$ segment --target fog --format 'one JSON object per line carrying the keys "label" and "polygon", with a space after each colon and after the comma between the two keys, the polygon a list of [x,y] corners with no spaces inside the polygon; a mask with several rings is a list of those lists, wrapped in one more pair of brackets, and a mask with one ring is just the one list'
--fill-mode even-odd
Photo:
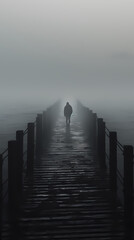
{"label": "fog", "polygon": [[0,7],[0,97],[1,105],[30,104],[37,104],[50,103],[59,98],[66,99],[72,101],[77,97],[86,103],[90,103],[94,106],[104,105],[111,106],[128,106],[133,103],[134,97],[133,91],[134,87],[134,23],[134,13],[133,15],[134,4],[133,0],[1,0]]}

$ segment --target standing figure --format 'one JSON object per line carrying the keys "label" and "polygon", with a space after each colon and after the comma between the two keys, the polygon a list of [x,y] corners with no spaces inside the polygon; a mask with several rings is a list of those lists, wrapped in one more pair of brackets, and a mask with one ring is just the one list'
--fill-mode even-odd
{"label": "standing figure", "polygon": [[72,106],[68,103],[70,102],[67,102],[65,107],[64,108],[64,115],[66,118],[66,125],[70,124],[70,118],[73,111]]}

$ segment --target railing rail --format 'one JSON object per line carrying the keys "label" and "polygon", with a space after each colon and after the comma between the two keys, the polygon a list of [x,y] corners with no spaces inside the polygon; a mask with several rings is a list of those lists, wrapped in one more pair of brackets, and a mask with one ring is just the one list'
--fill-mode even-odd
{"label": "railing rail", "polygon": [[[20,200],[23,189],[23,183],[26,176],[30,177],[33,168],[34,158],[40,158],[42,151],[42,145],[45,137],[45,143],[46,143],[52,127],[58,116],[60,104],[60,101],[58,101],[47,109],[47,110],[40,114],[37,114],[36,120],[34,122],[28,123],[27,127],[24,131],[22,130],[16,131],[16,139],[8,142],[8,146],[0,155],[0,205],[8,195],[8,201],[10,209],[15,209],[18,205],[19,200]],[[7,171],[8,173],[6,179],[3,179],[3,165],[5,160],[9,161],[7,165],[8,167]],[[39,132],[42,135],[38,135]],[[6,190],[5,188],[6,185]]]}
{"label": "railing rail", "polygon": [[[103,119],[102,118],[98,118],[96,114],[91,110],[88,108],[84,106],[83,106],[79,101],[77,105],[78,108],[78,112],[83,123],[84,128],[86,129],[86,133],[91,144],[95,151],[97,159],[99,160],[100,164],[101,167],[104,168],[108,167],[110,182],[109,180],[109,185],[112,191],[112,194],[116,200],[117,202],[117,191],[118,187],[117,185],[117,181],[119,181],[122,187],[123,191],[123,196],[124,214],[127,226],[131,226],[132,225],[133,213],[133,198],[134,194],[133,185],[133,146],[126,145],[122,145],[117,138],[117,132],[113,132],[108,129]],[[118,151],[123,156],[123,160],[122,164],[124,169],[122,174],[118,166]],[[108,141],[108,151],[107,153],[106,144]],[[108,166],[106,166],[106,158],[108,161]],[[93,118],[95,114],[96,118]]]}
{"label": "railing rail", "polygon": [[[4,193],[5,194],[1,194],[3,193],[3,189],[4,185],[8,183],[8,178],[5,179],[7,180],[2,181],[2,176],[1,177],[1,183],[0,194],[3,201],[7,195],[8,191],[9,190],[6,190],[6,194]],[[10,149],[6,148],[1,154],[2,168],[3,166],[4,162],[7,158],[8,160],[8,150]],[[26,134],[27,136],[27,132],[28,128],[26,128],[23,132],[23,138],[24,138]],[[23,153],[24,155],[27,151],[27,150]],[[2,171],[1,170],[1,175],[2,175]]]}
{"label": "railing rail", "polygon": [[[117,138],[115,139],[117,140],[114,139],[116,145],[118,149],[119,150],[120,150],[123,155],[124,152],[123,145],[119,142]],[[123,177],[123,176],[117,166],[117,174],[116,172],[117,176],[118,178],[119,176],[119,180],[122,185],[123,185],[124,178]],[[106,127],[105,126],[106,132],[105,130],[105,134],[109,141],[110,141],[110,130]],[[110,155],[106,153],[108,160],[110,159],[109,156]]]}

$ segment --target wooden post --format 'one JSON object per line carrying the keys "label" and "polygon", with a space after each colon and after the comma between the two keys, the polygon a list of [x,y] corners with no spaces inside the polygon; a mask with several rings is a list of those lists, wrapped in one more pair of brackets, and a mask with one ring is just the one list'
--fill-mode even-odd
{"label": "wooden post", "polygon": [[105,163],[106,158],[105,154],[106,150],[105,147],[106,149],[105,144],[105,121],[104,123],[102,118],[98,118],[98,143],[97,141],[98,149],[98,155],[100,163],[100,166],[104,168],[106,167],[106,161]]}
{"label": "wooden post", "polygon": [[51,110],[49,107],[46,112],[47,122],[47,127],[48,136],[49,138],[50,134],[52,127],[52,123]]}
{"label": "wooden post", "polygon": [[96,135],[97,121],[97,115],[98,114],[94,113],[92,115],[92,130],[91,128],[92,134],[91,133],[92,139],[92,141],[94,149],[96,149]]}
{"label": "wooden post", "polygon": [[3,157],[0,153],[0,212],[1,214],[2,206],[2,191],[3,193],[2,189],[3,191],[2,184],[2,165]]}
{"label": "wooden post", "polygon": [[87,110],[87,115],[88,113],[87,120],[87,124],[86,122],[87,126],[87,130],[89,131],[89,137],[91,140],[92,128],[92,117],[93,113],[92,110],[88,109]]}
{"label": "wooden post", "polygon": [[90,142],[91,136],[91,120],[92,110],[88,109],[90,108],[86,108],[84,109],[85,111],[83,118],[84,122],[84,127],[87,134],[88,139]]}
{"label": "wooden post", "polygon": [[8,196],[9,210],[13,212],[15,209],[17,205],[16,203],[17,197],[17,180],[18,182],[17,175],[18,175],[17,172],[18,171],[17,166],[17,142],[14,140],[8,142]]}
{"label": "wooden post", "polygon": [[34,154],[34,123],[28,123],[28,127],[27,140],[27,171],[28,175],[32,173],[33,168]]}
{"label": "wooden post", "polygon": [[3,218],[2,213],[3,213],[2,210],[2,202],[3,204],[2,199],[3,195],[1,194],[3,193],[2,188],[2,165],[3,157],[1,153],[0,156],[0,239],[2,239],[2,232],[1,228],[2,224],[2,216]]}
{"label": "wooden post", "polygon": [[87,114],[86,121],[86,128],[89,138],[90,143],[92,140],[92,117],[93,113],[92,110],[91,110],[87,108],[87,111],[86,116]]}
{"label": "wooden post", "polygon": [[36,156],[40,156],[42,152],[42,142],[43,130],[42,115],[43,114],[38,114],[36,120]]}
{"label": "wooden post", "polygon": [[125,146],[124,147],[124,207],[125,217],[126,225],[129,229],[130,227],[132,228],[133,210],[133,146],[127,145]]}
{"label": "wooden post", "polygon": [[115,193],[116,196],[117,190],[117,133],[115,132],[109,132],[109,158],[110,156],[109,161],[109,166],[110,170],[109,168],[110,174],[110,186],[111,190]]}
{"label": "wooden post", "polygon": [[43,111],[42,122],[42,129],[43,139],[46,139],[47,137],[47,118],[46,111]]}
{"label": "wooden post", "polygon": [[23,131],[21,130],[18,131],[16,131],[16,135],[17,147],[17,159],[18,157],[17,166],[17,174],[18,176],[17,175],[18,183],[17,181],[18,187],[18,191],[20,194],[23,188]]}

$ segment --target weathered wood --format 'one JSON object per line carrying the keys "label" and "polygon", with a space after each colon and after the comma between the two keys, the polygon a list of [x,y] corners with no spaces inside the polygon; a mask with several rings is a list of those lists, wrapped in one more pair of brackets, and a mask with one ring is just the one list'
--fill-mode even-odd
{"label": "weathered wood", "polygon": [[100,168],[98,162],[94,161],[94,157],[92,147],[84,136],[84,132],[79,123],[72,118],[72,124],[70,129],[63,131],[63,126],[64,122],[60,121],[53,130],[53,136],[48,150],[40,160],[34,162],[34,174],[31,182],[29,182],[29,178],[25,178],[24,187],[25,198],[20,208],[21,210],[16,224],[10,229],[8,224],[3,227],[3,240],[11,239],[12,234],[15,230],[17,237],[13,239],[51,239],[66,240],[73,239],[82,240],[93,239],[104,240],[102,239],[120,240],[124,239],[124,222],[122,208],[113,208],[110,203],[109,196],[111,191],[109,188],[109,181],[107,173]]}
{"label": "weathered wood", "polygon": [[11,210],[15,211],[17,196],[17,179],[18,181],[17,177],[18,175],[17,170],[18,172],[17,165],[18,165],[17,162],[18,161],[17,154],[17,142],[14,140],[8,142],[8,196],[9,210]]}
{"label": "weathered wood", "polygon": [[46,134],[47,122],[47,118],[46,111],[43,111],[42,120],[43,136],[43,138],[44,138]]}
{"label": "weathered wood", "polygon": [[23,188],[23,130],[18,130],[17,132],[16,130],[16,134],[17,150],[17,156],[18,160],[17,163],[17,184],[18,190],[17,188],[18,193],[22,193],[21,192]]}
{"label": "weathered wood", "polygon": [[31,174],[33,168],[34,156],[34,123],[28,123],[28,127],[27,140],[27,171],[28,175]]}
{"label": "weathered wood", "polygon": [[109,132],[109,165],[110,181],[110,187],[115,194],[116,194],[117,190],[117,133],[115,132]]}
{"label": "weathered wood", "polygon": [[2,211],[3,205],[2,207],[3,201],[2,200],[3,194],[2,179],[2,163],[3,157],[1,153],[0,156],[0,239],[2,239],[2,233],[1,229],[2,223],[2,217],[3,213],[2,215]]}
{"label": "weathered wood", "polygon": [[88,108],[84,107],[83,109],[83,113],[81,114],[83,114],[82,118],[83,126],[85,130],[87,136],[90,142],[91,138],[91,124],[92,114],[92,110],[91,110]]}
{"label": "weathered wood", "polygon": [[43,142],[42,147],[44,150],[47,148],[49,140],[48,123],[47,125],[47,111],[45,111],[43,112],[42,123],[43,127],[41,128],[43,128],[42,132],[43,138],[42,136],[43,141],[42,139]]}
{"label": "weathered wood", "polygon": [[90,109],[86,108],[86,114],[85,119],[88,132],[89,130],[89,136],[91,140],[92,126],[92,119],[93,111]]}
{"label": "weathered wood", "polygon": [[97,141],[98,157],[100,162],[100,166],[104,168],[106,167],[106,153],[105,138],[105,121],[104,123],[102,118],[98,118],[98,137]]}
{"label": "weathered wood", "polygon": [[124,148],[124,205],[125,217],[126,223],[128,228],[132,227],[133,221],[132,222],[133,218],[133,146],[127,145],[125,145]]}
{"label": "weathered wood", "polygon": [[49,107],[46,111],[46,118],[47,126],[47,130],[48,138],[52,127],[52,121],[51,110]]}
{"label": "weathered wood", "polygon": [[96,136],[97,132],[97,115],[98,114],[94,113],[93,112],[92,117],[91,132],[91,137],[92,137],[91,141],[93,145],[93,147],[96,151],[96,147],[97,141],[95,140],[97,140]]}
{"label": "weathered wood", "polygon": [[43,123],[42,114],[38,114],[36,120],[36,156],[40,156],[42,152],[42,147],[43,133]]}
{"label": "weathered wood", "polygon": [[2,182],[2,165],[3,157],[1,153],[0,155],[0,212],[1,214],[2,204],[2,191],[3,193],[2,189],[3,191]]}

